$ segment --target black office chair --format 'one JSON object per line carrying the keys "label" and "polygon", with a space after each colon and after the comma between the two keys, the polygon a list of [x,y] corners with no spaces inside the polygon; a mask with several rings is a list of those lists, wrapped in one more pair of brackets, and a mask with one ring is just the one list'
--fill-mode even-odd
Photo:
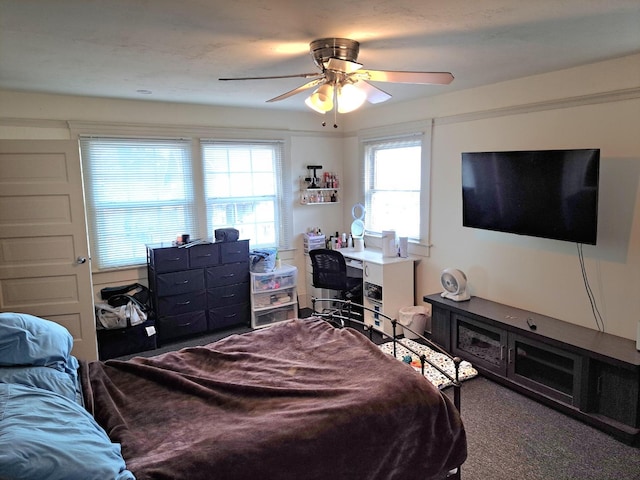
{"label": "black office chair", "polygon": [[340,299],[345,300],[350,300],[356,303],[362,303],[362,278],[348,277],[346,263],[344,257],[339,251],[327,249],[316,249],[308,251],[312,261],[313,275],[313,286],[317,288],[336,290],[340,292]]}

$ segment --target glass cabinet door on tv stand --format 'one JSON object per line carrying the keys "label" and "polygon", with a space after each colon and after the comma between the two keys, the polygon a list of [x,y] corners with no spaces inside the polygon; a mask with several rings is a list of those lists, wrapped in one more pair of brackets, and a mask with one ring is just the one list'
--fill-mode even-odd
{"label": "glass cabinet door on tv stand", "polygon": [[507,371],[506,352],[508,340],[506,331],[459,315],[453,315],[453,342],[452,349],[453,353],[469,360],[474,364],[502,375],[506,375]]}
{"label": "glass cabinet door on tv stand", "polygon": [[518,383],[532,387],[548,396],[575,406],[580,406],[580,387],[582,366],[581,357],[539,342],[514,334],[509,334],[508,363],[508,376]]}
{"label": "glass cabinet door on tv stand", "polygon": [[505,330],[459,315],[453,315],[453,352],[469,360],[476,365],[506,377],[519,384],[527,386],[565,403],[578,406],[580,399],[580,387],[581,357]]}

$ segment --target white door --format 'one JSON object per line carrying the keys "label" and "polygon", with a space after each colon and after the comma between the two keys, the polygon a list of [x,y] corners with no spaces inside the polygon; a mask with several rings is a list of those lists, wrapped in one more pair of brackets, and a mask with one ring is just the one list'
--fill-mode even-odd
{"label": "white door", "polygon": [[43,141],[0,140],[0,311],[27,313],[54,321],[66,327],[74,337],[73,355],[86,360],[98,359],[91,273],[78,141],[61,140]]}

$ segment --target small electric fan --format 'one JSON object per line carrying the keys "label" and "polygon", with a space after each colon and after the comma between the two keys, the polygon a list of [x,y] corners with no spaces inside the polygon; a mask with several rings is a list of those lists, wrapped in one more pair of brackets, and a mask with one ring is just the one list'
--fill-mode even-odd
{"label": "small electric fan", "polygon": [[444,298],[447,298],[456,301],[463,301],[471,299],[470,294],[466,291],[467,279],[465,274],[461,270],[448,268],[441,273],[441,284],[445,291],[440,295]]}

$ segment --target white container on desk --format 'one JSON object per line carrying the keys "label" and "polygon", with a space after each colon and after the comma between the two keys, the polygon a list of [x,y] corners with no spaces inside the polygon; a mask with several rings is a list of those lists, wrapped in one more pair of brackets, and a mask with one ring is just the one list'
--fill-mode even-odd
{"label": "white container on desk", "polygon": [[395,231],[389,230],[391,231],[382,231],[382,248],[384,257],[393,257],[397,256],[396,239],[396,235]]}

